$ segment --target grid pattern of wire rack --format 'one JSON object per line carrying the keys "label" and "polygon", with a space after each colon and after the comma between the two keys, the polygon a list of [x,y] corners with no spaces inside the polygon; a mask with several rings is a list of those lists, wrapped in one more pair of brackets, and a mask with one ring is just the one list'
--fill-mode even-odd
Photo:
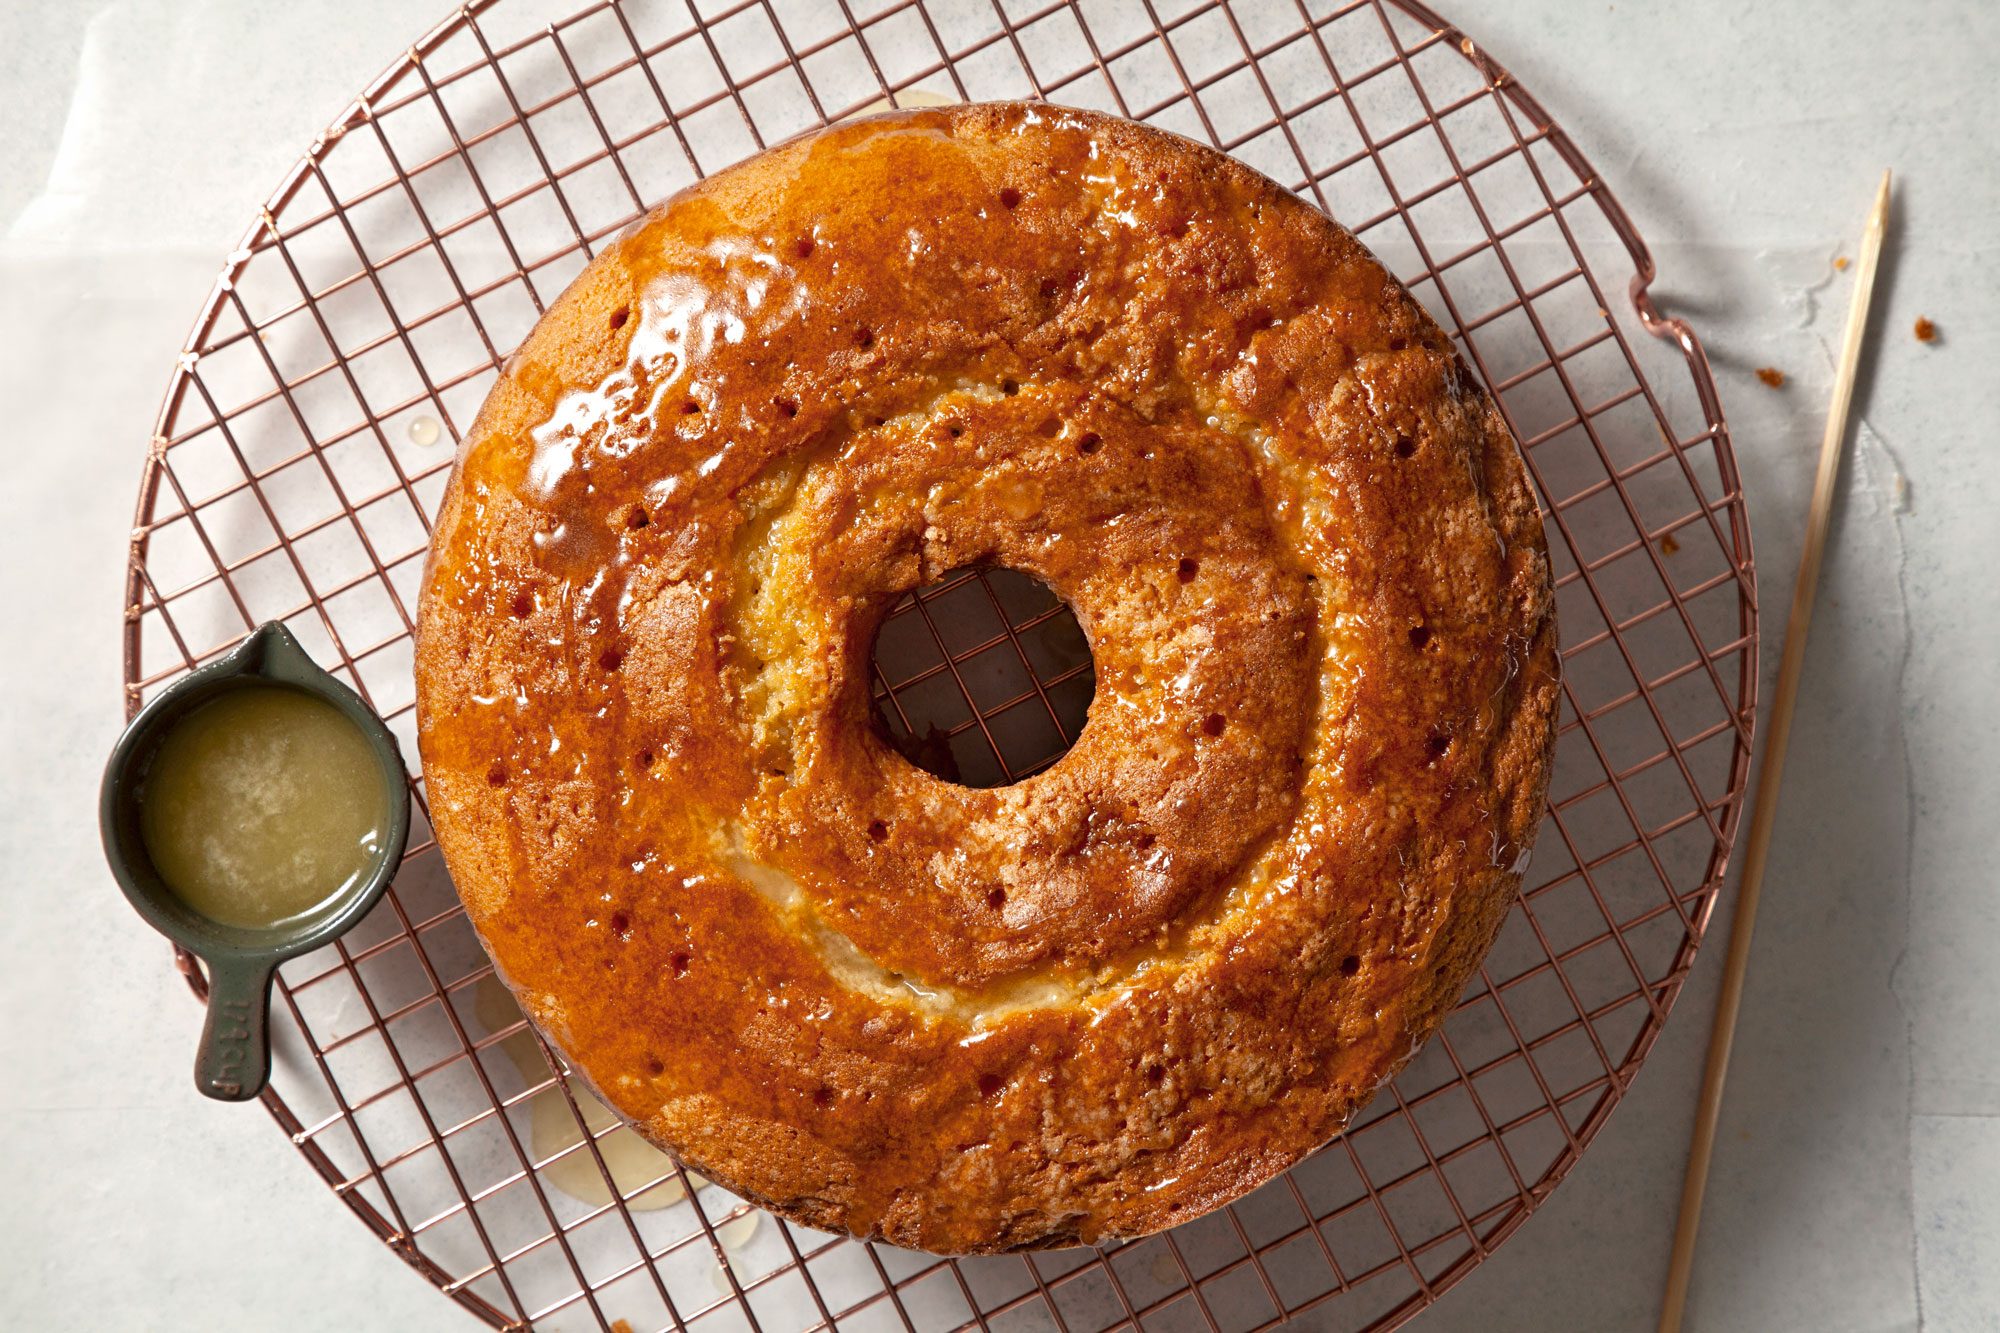
{"label": "grid pattern of wire rack", "polygon": [[[1564,640],[1565,702],[1550,809],[1521,901],[1445,1029],[1348,1132],[1284,1177],[1231,1207],[1159,1237],[1102,1249],[949,1261],[782,1225],[649,1151],[577,1087],[509,1005],[464,920],[421,811],[393,892],[351,937],[283,968],[275,997],[278,1070],[263,1103],[319,1175],[398,1255],[495,1328],[901,1329],[1253,1331],[1315,1308],[1315,1326],[1388,1329],[1435,1300],[1513,1232],[1568,1172],[1631,1083],[1687,975],[1727,861],[1750,752],[1757,661],[1754,562],[1727,430],[1699,342],[1647,298],[1654,267],[1634,227],[1572,140],[1486,52],[1415,0],[728,0],[631,0],[549,15],[532,0],[468,3],[415,44],[315,141],[231,253],[177,363],[144,468],[126,604],[126,706],[278,618],[377,707],[413,755],[411,634],[428,530],[456,442],[509,350],[588,257],[654,200],[772,141],[890,101],[1043,97],[1152,121],[1231,151],[1338,216],[1405,279],[1499,399],[1525,450],[1549,523]],[[1014,646],[1042,704],[1088,680],[1075,665],[1039,664],[1023,644],[1045,610],[1003,615],[986,648]],[[908,679],[877,692],[906,731],[924,725]],[[954,725],[990,737],[987,706],[967,689]],[[961,662],[936,617],[925,616],[941,662]],[[992,748],[1002,779],[1034,766]]]}

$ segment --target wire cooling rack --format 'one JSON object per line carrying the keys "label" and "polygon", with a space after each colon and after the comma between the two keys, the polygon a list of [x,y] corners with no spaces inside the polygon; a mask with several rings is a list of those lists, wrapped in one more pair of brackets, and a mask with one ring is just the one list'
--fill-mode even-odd
{"label": "wire cooling rack", "polygon": [[[125,664],[126,708],[274,618],[370,699],[413,756],[411,630],[426,537],[453,451],[506,354],[590,255],[650,202],[766,144],[888,100],[1047,97],[1152,121],[1222,147],[1311,198],[1362,236],[1436,315],[1498,398],[1524,447],[1548,520],[1564,646],[1564,705],[1551,802],[1523,897],[1446,1027],[1342,1138],[1245,1200],[1165,1235],[1112,1247],[952,1262],[781,1224],[661,1158],[568,1081],[490,975],[420,815],[394,889],[353,936],[281,969],[274,1013],[279,1067],[263,1103],[326,1184],[398,1254],[492,1327],[545,1329],[882,1330],[1255,1330],[1313,1309],[1314,1327],[1389,1329],[1466,1276],[1554,1190],[1629,1087],[1687,975],[1735,833],[1754,717],[1757,642],[1752,547],[1727,431],[1700,344],[1649,304],[1650,256],[1609,189],[1537,102],[1467,37],[1413,0],[1021,3],[934,0],[600,3],[576,13],[545,13],[531,0],[468,4],[415,44],[316,140],[230,255],[178,361],[147,459],[131,549]],[[1055,609],[983,572],[940,585],[889,623],[910,665],[881,673],[877,715],[906,744],[942,743],[970,781],[1007,780],[1069,742],[1090,683]]]}

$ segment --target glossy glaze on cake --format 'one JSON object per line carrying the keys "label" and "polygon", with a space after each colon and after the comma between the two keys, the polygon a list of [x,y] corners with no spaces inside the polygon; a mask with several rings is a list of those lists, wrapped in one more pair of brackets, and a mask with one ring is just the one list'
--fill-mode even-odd
{"label": "glossy glaze on cake", "polygon": [[[695,1169],[801,1222],[944,1252],[1082,1243],[1158,1230],[1245,1192],[1325,1142],[1443,1019],[1497,930],[1542,809],[1558,688],[1549,568],[1535,503],[1503,420],[1417,304],[1350,235],[1266,179],[1188,140],[1080,111],[1003,104],[897,114],[837,127],[768,152],[677,195],[603,251],[511,358],[468,438],[437,526],[417,637],[418,715],[433,824],[473,923],[526,1010],[613,1107]],[[972,790],[918,771],[869,728],[872,632],[897,596],[951,569],[987,561],[1029,572],[1070,602],[1093,647],[1097,690],[1078,744],[1051,768],[1013,786]]]}

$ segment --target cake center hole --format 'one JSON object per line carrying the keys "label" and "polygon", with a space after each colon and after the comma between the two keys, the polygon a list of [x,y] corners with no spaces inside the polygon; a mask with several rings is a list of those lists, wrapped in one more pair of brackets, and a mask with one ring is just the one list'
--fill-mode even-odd
{"label": "cake center hole", "polygon": [[898,600],[879,628],[871,651],[873,715],[878,734],[917,767],[946,781],[979,788],[1010,785],[1052,765],[1075,744],[1094,693],[1094,668],[1088,641],[1069,606],[1039,580],[1013,569],[986,566],[958,569]]}

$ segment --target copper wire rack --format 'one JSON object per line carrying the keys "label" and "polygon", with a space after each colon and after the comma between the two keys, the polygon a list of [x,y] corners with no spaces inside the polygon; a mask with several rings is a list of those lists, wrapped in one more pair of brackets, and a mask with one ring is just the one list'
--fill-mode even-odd
{"label": "copper wire rack", "polygon": [[[652,202],[768,143],[890,101],[1042,97],[1158,123],[1227,150],[1328,209],[1401,275],[1496,395],[1524,448],[1548,521],[1564,647],[1564,706],[1550,806],[1521,900],[1447,1025],[1341,1138],[1239,1203],[1158,1237],[1104,1248],[952,1261],[781,1224],[645,1148],[595,1104],[509,1006],[459,907],[418,800],[409,853],[385,902],[352,935],[281,969],[274,999],[278,1067],[263,1104],[332,1191],[400,1257],[490,1326],[513,1329],[918,1330],[1257,1330],[1310,1311],[1314,1328],[1396,1327],[1471,1272],[1551,1194],[1631,1085],[1689,972],[1736,832],[1754,722],[1757,633],[1751,540],[1727,427],[1695,335],[1650,304],[1651,257],[1608,187],[1536,100],[1462,32],[1412,0],[1099,0],[1034,6],[1009,0],[746,0],[722,5],[640,0],[551,13],[529,0],[464,5],[414,44],[315,140],[231,253],[178,361],[147,456],[130,554],[125,646],[126,710],[268,620],[280,620],[382,712],[413,757],[411,628],[428,531],[453,453],[503,359],[592,253]],[[1072,740],[1090,692],[1088,656],[1058,605],[992,571],[968,571],[905,601],[878,642],[877,719],[901,744],[947,748],[966,782],[1008,781],[1044,764]]]}

